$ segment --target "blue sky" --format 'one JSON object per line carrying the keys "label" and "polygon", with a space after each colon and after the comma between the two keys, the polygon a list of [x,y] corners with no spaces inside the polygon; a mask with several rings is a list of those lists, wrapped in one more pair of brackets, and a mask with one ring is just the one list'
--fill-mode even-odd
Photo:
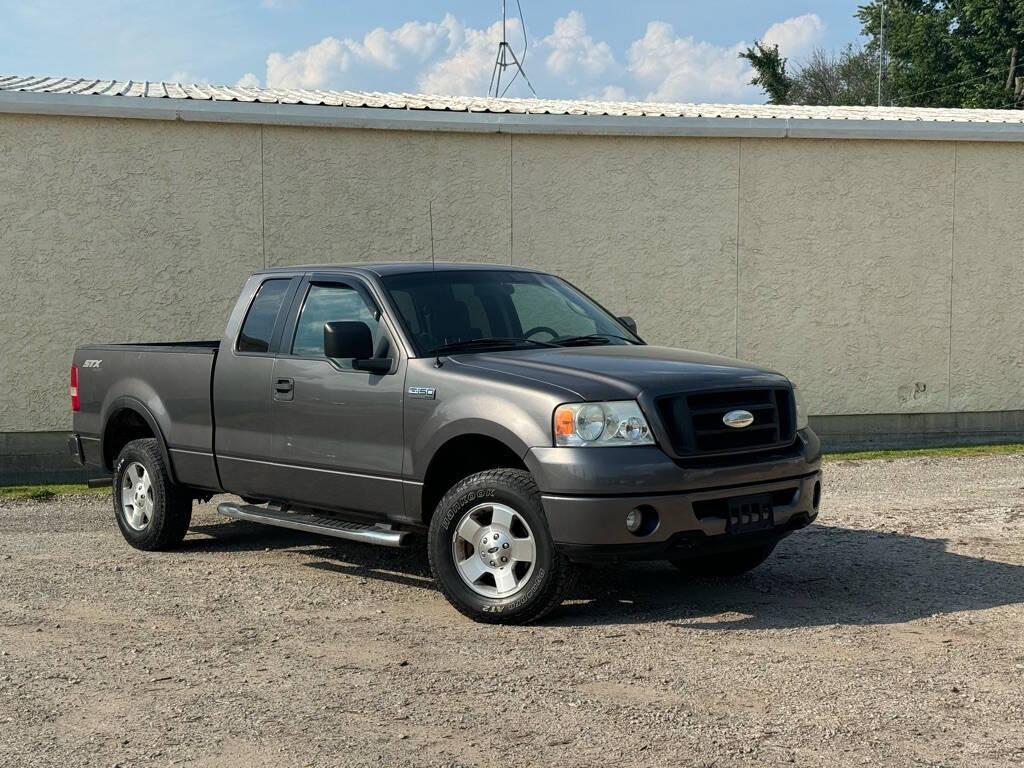
{"label": "blue sky", "polygon": [[[182,81],[273,86],[482,95],[486,92],[499,32],[500,0],[438,0],[431,2],[316,2],[312,0],[178,0],[174,3],[119,0],[76,2],[0,0],[0,73]],[[681,101],[760,102],[764,97],[748,84],[750,71],[735,53],[758,38],[778,42],[784,55],[799,61],[817,45],[831,51],[859,38],[855,1],[805,2],[798,0],[679,0],[672,2],[649,0],[577,0],[573,2],[521,0],[529,43],[526,70],[540,97]],[[515,17],[509,24],[509,39],[517,53],[523,49],[522,28]],[[524,85],[515,83],[508,95],[530,96]],[[518,16],[514,0],[509,0],[509,16]]]}

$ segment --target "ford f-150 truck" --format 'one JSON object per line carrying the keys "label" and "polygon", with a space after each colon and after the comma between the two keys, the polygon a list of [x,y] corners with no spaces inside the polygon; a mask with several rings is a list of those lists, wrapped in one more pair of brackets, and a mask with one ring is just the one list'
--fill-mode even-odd
{"label": "ford f-150 truck", "polygon": [[452,605],[476,621],[515,623],[534,621],[558,606],[570,585],[576,562],[664,558],[691,574],[737,575],[764,562],[780,539],[816,519],[821,494],[820,447],[796,389],[785,376],[741,361],[643,343],[631,318],[614,316],[564,279],[523,268],[428,263],[273,268],[250,276],[219,341],[80,346],[74,353],[70,384],[74,428],[69,447],[74,458],[112,473],[115,521],[128,544],[145,551],[172,548],[186,536],[193,502],[226,492],[240,498],[217,506],[227,517],[395,547],[425,538],[433,576]]}

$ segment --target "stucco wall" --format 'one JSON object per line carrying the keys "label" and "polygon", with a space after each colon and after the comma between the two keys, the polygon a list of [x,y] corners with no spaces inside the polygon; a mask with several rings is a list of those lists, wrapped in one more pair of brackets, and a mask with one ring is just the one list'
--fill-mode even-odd
{"label": "stucco wall", "polygon": [[135,341],[219,337],[246,275],[264,265],[260,237],[260,127],[144,121],[2,115],[0,121],[0,318],[0,432],[69,429],[68,373],[74,345],[87,341]]}
{"label": "stucco wall", "polygon": [[690,347],[732,356],[735,352],[737,175],[739,140],[726,139],[514,136],[513,141],[513,263],[555,272],[576,284],[615,313],[633,315],[648,342]]}
{"label": "stucco wall", "polygon": [[791,375],[822,414],[931,412],[948,410],[950,265],[952,242],[953,145],[948,143],[851,141],[743,141],[741,177],[738,356],[763,361]]}
{"label": "stucco wall", "polygon": [[743,357],[778,367],[799,382],[817,415],[1020,410],[1024,378],[1024,237],[1010,206],[1024,172],[1024,146],[935,142],[591,137],[365,131],[57,117],[0,115],[0,284],[12,285],[1,304],[0,433],[67,429],[67,367],[75,343],[217,337],[246,274],[265,265],[327,261],[428,260],[431,204],[436,259],[508,262],[555,271],[571,280],[617,312],[635,315],[647,340]]}
{"label": "stucco wall", "polygon": [[1019,202],[1024,176],[1024,146],[1013,144],[958,144],[956,148],[956,205],[954,221],[954,260],[952,264],[951,382],[949,411],[1024,409],[1024,230],[1019,213]]}
{"label": "stucco wall", "polygon": [[483,135],[265,127],[263,137],[267,265],[367,261],[429,261],[431,256],[430,211],[432,207],[435,259],[441,261],[509,261],[509,142],[505,137]]}

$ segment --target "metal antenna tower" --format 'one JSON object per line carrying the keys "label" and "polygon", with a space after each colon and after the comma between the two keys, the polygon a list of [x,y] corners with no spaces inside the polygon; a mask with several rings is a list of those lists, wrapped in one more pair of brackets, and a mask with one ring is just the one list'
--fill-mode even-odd
{"label": "metal antenna tower", "polygon": [[[531,92],[536,98],[537,94],[524,70],[521,61],[516,56],[507,40],[506,27],[507,27],[506,0],[502,0],[502,39],[498,46],[497,54],[487,95],[499,98],[505,94],[519,75],[523,77]],[[504,90],[501,90],[501,80],[503,74],[508,67],[515,67],[516,72],[507,83]],[[520,22],[523,28],[524,41],[523,60],[525,60],[527,41],[521,6],[519,0],[515,0],[519,11]]]}

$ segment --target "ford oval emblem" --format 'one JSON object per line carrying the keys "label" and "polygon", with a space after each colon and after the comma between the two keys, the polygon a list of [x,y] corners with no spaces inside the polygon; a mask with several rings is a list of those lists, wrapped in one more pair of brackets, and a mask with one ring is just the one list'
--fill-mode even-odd
{"label": "ford oval emblem", "polygon": [[754,421],[754,416],[749,411],[743,410],[734,410],[725,414],[722,418],[723,423],[728,426],[734,428],[743,428],[751,425]]}

